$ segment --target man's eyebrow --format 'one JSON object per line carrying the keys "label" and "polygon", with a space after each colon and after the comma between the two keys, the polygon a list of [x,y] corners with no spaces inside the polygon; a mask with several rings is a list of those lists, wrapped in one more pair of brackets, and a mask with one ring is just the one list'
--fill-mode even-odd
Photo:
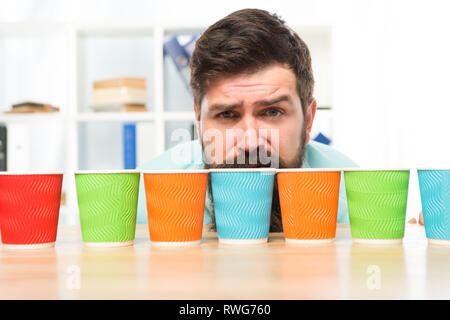
{"label": "man's eyebrow", "polygon": [[284,95],[270,100],[263,100],[257,101],[253,104],[255,105],[260,106],[268,106],[281,102],[285,101],[289,101],[291,100],[289,96],[288,95]]}
{"label": "man's eyebrow", "polygon": [[241,107],[243,106],[243,102],[239,102],[241,103],[229,104],[215,104],[211,105],[208,109],[210,112],[217,111],[223,111],[230,110]]}

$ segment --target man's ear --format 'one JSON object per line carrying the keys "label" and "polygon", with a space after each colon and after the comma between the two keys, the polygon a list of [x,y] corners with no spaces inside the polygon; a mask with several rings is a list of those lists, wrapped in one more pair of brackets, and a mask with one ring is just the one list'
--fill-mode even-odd
{"label": "man's ear", "polygon": [[194,106],[195,120],[195,124],[198,138],[201,140],[200,137],[200,110],[194,100]]}
{"label": "man's ear", "polygon": [[310,142],[310,135],[312,128],[313,122],[314,120],[317,107],[317,103],[315,99],[313,99],[311,103],[308,107],[306,113],[306,140],[305,142],[306,144]]}
{"label": "man's ear", "polygon": [[195,100],[193,104],[194,106],[195,120],[198,121],[199,121],[199,109],[196,103],[195,104]]}

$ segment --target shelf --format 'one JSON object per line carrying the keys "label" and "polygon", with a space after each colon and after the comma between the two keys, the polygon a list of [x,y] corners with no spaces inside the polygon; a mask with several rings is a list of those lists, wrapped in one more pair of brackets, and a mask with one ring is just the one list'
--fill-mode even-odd
{"label": "shelf", "polygon": [[[147,121],[154,121],[158,116],[153,112],[114,112],[108,113],[80,113],[74,116],[68,116],[67,119],[74,119],[78,122],[126,122],[130,121],[134,122]],[[0,114],[0,123],[16,122],[59,121],[66,119],[62,114]],[[195,115],[193,111],[191,112],[165,112],[158,117],[164,121],[195,121]]]}
{"label": "shelf", "polygon": [[145,113],[137,112],[116,112],[108,113],[81,113],[75,116],[76,120],[79,122],[126,122],[130,121],[134,122],[147,121],[153,121],[159,118],[166,121],[195,121],[195,116],[194,112],[166,112],[158,116],[153,112],[143,112]]}
{"label": "shelf", "polygon": [[162,118],[167,121],[195,121],[195,115],[194,111],[184,111],[180,112],[165,112],[162,114]]}
{"label": "shelf", "polygon": [[6,123],[11,122],[25,122],[46,121],[60,121],[64,119],[64,116],[60,113],[27,113],[25,114],[0,114],[0,122]]}
{"label": "shelf", "polygon": [[81,113],[76,115],[75,117],[78,122],[126,122],[130,121],[134,122],[145,121],[155,121],[155,114],[150,112],[113,112],[109,113],[105,112],[106,113]]}

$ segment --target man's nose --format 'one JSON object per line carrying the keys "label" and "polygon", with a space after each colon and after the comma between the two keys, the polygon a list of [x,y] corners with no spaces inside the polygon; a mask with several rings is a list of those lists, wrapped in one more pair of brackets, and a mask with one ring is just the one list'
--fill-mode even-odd
{"label": "man's nose", "polygon": [[243,117],[240,124],[240,128],[242,133],[240,136],[241,141],[238,141],[238,145],[246,151],[251,151],[257,148],[259,144],[259,127],[257,119],[251,115]]}

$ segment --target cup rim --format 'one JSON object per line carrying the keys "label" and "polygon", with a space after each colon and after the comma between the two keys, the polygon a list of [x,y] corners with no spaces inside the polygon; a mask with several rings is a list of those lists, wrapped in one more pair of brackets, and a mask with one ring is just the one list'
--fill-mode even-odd
{"label": "cup rim", "polygon": [[136,169],[120,169],[116,170],[77,170],[73,173],[77,175],[84,174],[106,174],[125,173],[140,173],[140,170]]}
{"label": "cup rim", "polygon": [[436,168],[431,167],[427,168],[420,167],[422,168],[417,168],[417,171],[450,171],[450,168],[434,167]]}
{"label": "cup rim", "polygon": [[213,169],[208,169],[210,173],[225,172],[271,172],[276,173],[276,169],[274,168],[221,168],[215,168]]}
{"label": "cup rim", "polygon": [[341,169],[345,172],[354,172],[358,171],[362,172],[366,172],[385,171],[411,171],[411,168],[347,168],[343,168],[345,169]]}
{"label": "cup rim", "polygon": [[65,173],[62,171],[25,171],[21,172],[17,171],[0,171],[0,175],[6,176],[9,175],[52,175],[62,175]]}
{"label": "cup rim", "polygon": [[284,168],[282,169],[276,169],[277,173],[290,172],[340,172],[344,169],[338,168]]}
{"label": "cup rim", "polygon": [[208,169],[172,169],[174,170],[167,169],[159,170],[153,169],[155,170],[142,170],[141,172],[144,174],[181,174],[186,173],[184,174],[199,173],[207,173],[209,172]]}

